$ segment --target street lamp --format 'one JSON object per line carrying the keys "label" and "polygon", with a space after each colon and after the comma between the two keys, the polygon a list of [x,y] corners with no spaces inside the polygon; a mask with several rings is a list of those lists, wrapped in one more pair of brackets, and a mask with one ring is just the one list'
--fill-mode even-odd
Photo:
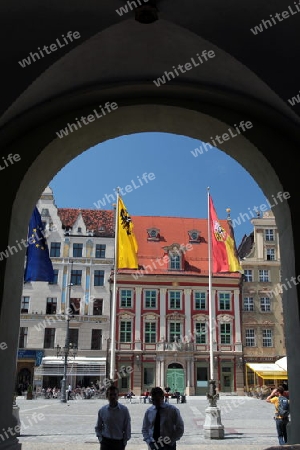
{"label": "street lamp", "polygon": [[[70,330],[69,325],[70,320],[73,316],[70,307],[70,302],[71,286],[74,284],[70,282],[68,286],[68,306],[65,312],[66,321],[67,325],[66,330],[65,346],[62,348],[58,344],[56,348],[57,352],[57,357],[62,356],[64,363],[63,378],[61,384],[61,402],[66,404],[67,400],[66,390],[67,374],[68,358],[71,357],[75,358],[77,351],[77,346],[70,343],[69,330]],[[73,261],[71,261],[71,265],[70,280],[71,281],[72,277],[72,273]]]}
{"label": "street lamp", "polygon": [[[77,353],[77,346],[67,342],[68,340],[69,342],[69,331],[68,330],[67,333],[67,334],[65,346],[63,348],[58,345],[56,346],[57,357],[61,356],[63,358],[64,362],[64,367],[63,378],[61,384],[61,402],[66,404],[67,400],[66,390],[67,372],[68,358],[73,356],[74,360]],[[70,318],[68,316],[67,323],[69,324],[69,323]],[[68,326],[67,331],[68,329],[69,330],[69,325]]]}

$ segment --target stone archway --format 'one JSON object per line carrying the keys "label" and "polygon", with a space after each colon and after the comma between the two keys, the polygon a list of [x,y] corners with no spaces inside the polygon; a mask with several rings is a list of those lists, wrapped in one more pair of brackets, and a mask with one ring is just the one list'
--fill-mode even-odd
{"label": "stone archway", "polygon": [[[254,113],[254,105],[250,108],[240,106],[240,111],[232,110],[223,98],[222,106],[201,104],[202,93],[195,90],[193,98],[180,100],[178,92],[174,98],[149,98],[146,93],[139,99],[124,100],[120,95],[118,110],[106,117],[105,127],[101,127],[95,122],[61,140],[55,137],[56,131],[79,115],[86,115],[97,105],[87,100],[87,105],[82,109],[82,98],[78,107],[74,107],[74,99],[71,99],[68,113],[60,115],[59,104],[66,99],[61,99],[54,107],[50,120],[47,108],[35,112],[39,117],[39,126],[24,133],[6,147],[11,153],[30,148],[31,154],[27,156],[24,150],[22,154],[25,161],[13,186],[11,208],[7,208],[7,234],[2,236],[2,243],[13,246],[20,237],[25,237],[31,211],[41,192],[58,170],[75,157],[97,143],[124,134],[146,131],[159,131],[184,134],[203,141],[239,120],[242,115],[254,123],[253,130],[246,135],[225,143],[221,149],[237,160],[244,168],[250,172],[269,200],[276,192],[290,189],[292,198],[291,203],[295,205],[295,186],[286,173],[280,170],[280,164],[269,149],[280,149],[283,144],[288,142],[287,154],[297,146],[284,133],[286,123],[278,116],[276,120],[278,125],[277,130],[270,126],[270,116],[265,110],[266,118],[264,122],[260,109],[259,114]],[[13,388],[19,319],[19,300],[22,289],[22,278],[24,259],[24,251],[20,251],[5,261],[5,271],[1,272],[4,280],[3,285],[0,330],[0,341],[7,341],[8,352],[0,352],[0,393],[2,401],[0,407],[0,427],[6,429],[13,423],[9,413],[11,406],[11,393]],[[287,346],[291,364],[289,368],[291,374],[290,389],[295,399],[291,406],[294,422],[299,421],[296,404],[300,396],[296,389],[298,381],[293,374],[300,370],[300,365],[297,348],[292,343],[299,338],[299,315],[296,288],[284,293],[284,312],[286,325],[289,331],[287,335]],[[281,241],[281,255],[284,279],[295,275],[294,244],[292,230],[292,220],[289,205],[281,202],[274,210]],[[300,439],[295,426],[292,438],[294,442]],[[18,444],[12,440],[10,448],[18,448]],[[104,102],[107,98],[101,94]],[[11,132],[8,128],[8,139]]]}

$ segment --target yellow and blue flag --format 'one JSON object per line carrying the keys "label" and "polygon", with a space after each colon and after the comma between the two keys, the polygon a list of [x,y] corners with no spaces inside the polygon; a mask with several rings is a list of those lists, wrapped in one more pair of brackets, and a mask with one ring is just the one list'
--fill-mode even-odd
{"label": "yellow and blue flag", "polygon": [[50,259],[48,247],[44,233],[44,229],[40,214],[36,206],[29,223],[26,259],[26,264],[24,276],[24,282],[39,281],[53,282],[54,277],[54,273],[51,259]]}

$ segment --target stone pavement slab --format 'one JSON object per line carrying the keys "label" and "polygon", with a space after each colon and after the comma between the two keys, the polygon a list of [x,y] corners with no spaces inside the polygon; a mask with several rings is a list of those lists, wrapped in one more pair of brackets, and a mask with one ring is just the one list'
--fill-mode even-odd
{"label": "stone pavement slab", "polygon": [[[248,450],[264,450],[270,447],[278,445],[275,424],[273,417],[273,405],[261,400],[248,397],[228,396],[221,397],[217,404],[221,410],[221,418],[225,433],[225,438],[221,440],[212,440],[204,438],[203,428],[205,413],[208,403],[206,397],[187,397],[187,403],[175,405],[180,409],[185,425],[185,432],[183,437],[177,445],[177,450],[220,450],[225,449]],[[86,450],[99,450],[99,444],[94,432],[98,409],[108,401],[104,400],[73,400],[65,404],[53,399],[43,399],[33,400],[17,399],[17,403],[20,408],[20,418],[22,422],[21,435],[19,439],[23,450]],[[130,412],[132,421],[132,438],[129,442],[126,450],[148,450],[142,439],[141,429],[144,412],[151,405],[136,403],[129,404],[127,400],[121,399],[122,403],[126,404]]]}

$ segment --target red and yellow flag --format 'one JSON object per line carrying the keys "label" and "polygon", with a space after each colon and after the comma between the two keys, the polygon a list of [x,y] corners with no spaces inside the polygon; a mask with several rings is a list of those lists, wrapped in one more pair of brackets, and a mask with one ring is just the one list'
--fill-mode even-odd
{"label": "red and yellow flag", "polygon": [[136,239],[133,230],[133,224],[130,216],[122,200],[119,196],[118,203],[118,225],[117,248],[117,269],[126,268],[130,269],[134,268],[138,268],[138,260],[137,255],[138,247]]}
{"label": "red and yellow flag", "polygon": [[211,237],[212,245],[213,267],[212,269],[213,273],[224,272],[244,272],[240,264],[235,242],[233,229],[231,223],[228,221],[229,229],[229,233],[220,225],[213,203],[211,196],[209,196],[209,214]]}

